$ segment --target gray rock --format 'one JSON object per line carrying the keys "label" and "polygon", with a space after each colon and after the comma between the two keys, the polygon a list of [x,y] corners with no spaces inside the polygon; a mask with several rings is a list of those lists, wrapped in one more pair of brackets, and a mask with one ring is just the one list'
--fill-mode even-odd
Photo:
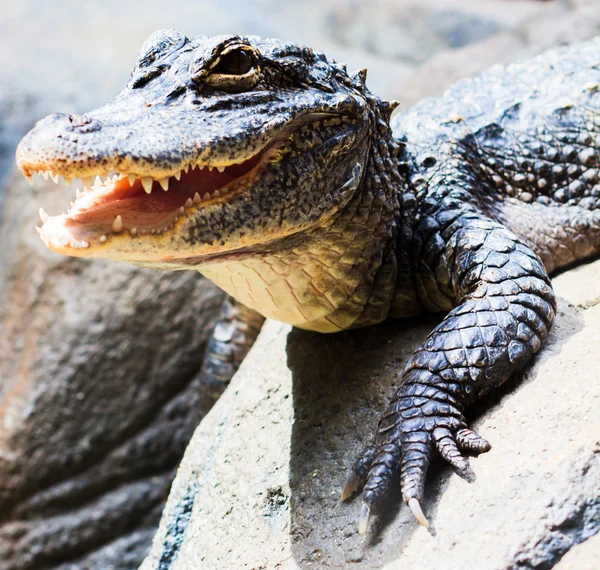
{"label": "gray rock", "polygon": [[436,53],[480,42],[511,25],[532,8],[530,3],[520,3],[507,12],[505,0],[492,0],[485,3],[454,0],[427,2],[412,0],[376,0],[372,2],[343,3],[334,10],[330,19],[331,33],[340,44],[359,48],[386,58],[404,60],[413,64],[425,62]]}
{"label": "gray rock", "polygon": [[556,570],[596,570],[600,559],[600,534],[597,534],[583,543],[578,545],[568,552],[554,568]]}
{"label": "gray rock", "polygon": [[[450,85],[460,79],[475,76],[493,64],[505,65],[517,60],[536,55],[553,46],[564,45],[600,34],[600,6],[596,0],[562,0],[546,3],[539,3],[535,6],[522,6],[519,19],[514,18],[495,34],[477,43],[451,50],[440,51],[434,54],[418,68],[414,68],[397,81],[396,86],[390,88],[383,86],[383,92],[387,97],[399,99],[403,106],[408,107],[426,96],[439,95]],[[506,14],[512,13],[520,2],[510,2],[506,0],[501,3]]]}
{"label": "gray rock", "polygon": [[[27,183],[15,178],[6,197],[5,213],[7,222],[0,229],[0,242],[11,245],[2,251],[0,332],[0,569],[37,570],[82,557],[87,553],[124,548],[136,561],[122,568],[136,568],[146,552],[176,468],[186,444],[204,413],[196,378],[202,360],[203,348],[219,309],[222,293],[213,285],[192,272],[167,274],[115,264],[93,263],[51,255],[33,234],[37,206],[58,199],[58,192],[50,190],[35,198],[27,195]],[[107,568],[106,564],[82,562],[73,568]]]}
{"label": "gray rock", "polygon": [[[477,431],[492,442],[493,450],[471,461],[478,478],[471,486],[440,464],[435,464],[428,482],[425,509],[435,525],[435,536],[419,526],[396,498],[365,539],[356,534],[360,501],[341,504],[338,496],[350,464],[370,434],[408,356],[434,325],[433,320],[390,324],[325,337],[269,322],[226,393],[195,432],[180,468],[151,553],[141,570],[189,570],[200,568],[340,568],[353,567],[376,568],[485,569],[550,568],[574,546],[600,530],[600,385],[597,381],[597,347],[600,336],[600,289],[581,302],[581,293],[600,279],[600,261],[557,277],[554,282],[559,298],[559,314],[548,344],[524,375],[489,398],[472,413]],[[593,548],[578,564],[595,561]]]}

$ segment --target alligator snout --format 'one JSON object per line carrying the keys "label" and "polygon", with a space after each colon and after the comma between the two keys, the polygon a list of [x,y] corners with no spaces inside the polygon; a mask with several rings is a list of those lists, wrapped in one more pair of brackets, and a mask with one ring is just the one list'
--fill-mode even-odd
{"label": "alligator snout", "polygon": [[[16,155],[17,163],[26,176],[30,176],[33,172],[46,170],[57,171],[66,176],[67,172],[62,172],[65,165],[75,163],[80,165],[89,164],[91,156],[98,153],[90,151],[90,140],[87,135],[101,130],[102,124],[98,119],[84,115],[56,113],[46,117],[38,122],[35,126],[23,139],[18,146]],[[79,174],[72,173],[73,178]]]}

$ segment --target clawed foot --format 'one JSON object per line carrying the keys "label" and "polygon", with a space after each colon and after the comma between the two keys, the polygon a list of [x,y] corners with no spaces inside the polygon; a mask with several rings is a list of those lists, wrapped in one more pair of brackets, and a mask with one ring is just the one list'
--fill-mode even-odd
{"label": "clawed foot", "polygon": [[429,529],[429,523],[421,507],[425,478],[433,450],[437,450],[445,460],[449,462],[458,474],[469,481],[475,479],[465,454],[476,455],[488,451],[491,447],[487,441],[466,427],[461,414],[456,409],[449,414],[447,409],[441,410],[442,414],[430,415],[426,413],[436,407],[429,400],[416,407],[413,399],[412,406],[401,410],[396,403],[380,422],[376,444],[366,449],[356,462],[342,490],[341,499],[346,500],[362,487],[363,504],[359,521],[359,534],[367,533],[371,516],[378,512],[399,476],[403,499],[419,523]]}

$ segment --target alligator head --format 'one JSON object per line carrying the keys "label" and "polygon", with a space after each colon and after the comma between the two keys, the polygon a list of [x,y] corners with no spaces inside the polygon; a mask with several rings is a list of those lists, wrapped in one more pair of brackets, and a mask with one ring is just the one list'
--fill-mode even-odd
{"label": "alligator head", "polygon": [[350,77],[344,68],[308,48],[252,37],[226,36],[189,39],[175,30],[157,31],[144,43],[128,84],[112,103],[83,115],[54,114],[38,122],[17,147],[17,164],[28,179],[36,172],[55,180],[81,178],[84,186],[67,213],[51,217],[41,211],[43,225],[38,230],[44,243],[52,250],[69,255],[115,259],[159,267],[189,267],[226,256],[239,256],[258,247],[266,249],[282,240],[325,222],[344,208],[358,187],[374,129],[374,104],[391,107],[367,93],[362,73]]}

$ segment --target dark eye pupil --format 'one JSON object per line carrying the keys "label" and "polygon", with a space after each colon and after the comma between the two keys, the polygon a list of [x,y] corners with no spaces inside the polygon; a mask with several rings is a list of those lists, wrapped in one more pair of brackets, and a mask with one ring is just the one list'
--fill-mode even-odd
{"label": "dark eye pupil", "polygon": [[217,65],[214,70],[216,73],[232,75],[243,75],[250,71],[253,66],[252,57],[245,51],[241,50],[237,50],[224,55]]}

